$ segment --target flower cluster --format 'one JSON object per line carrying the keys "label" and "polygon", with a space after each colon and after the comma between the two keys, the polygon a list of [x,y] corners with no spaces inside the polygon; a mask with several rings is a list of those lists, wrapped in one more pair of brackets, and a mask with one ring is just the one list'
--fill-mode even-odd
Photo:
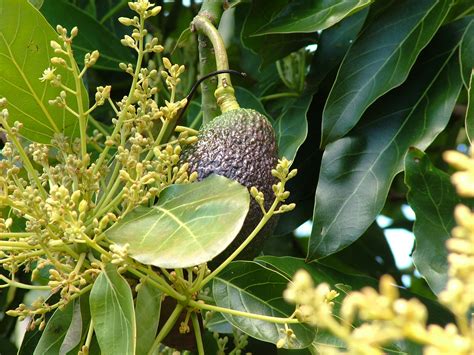
{"label": "flower cluster", "polygon": [[[161,8],[145,0],[139,0],[128,5],[138,15],[131,18],[119,18],[122,24],[133,27],[132,35],[123,37],[122,43],[137,50],[138,56],[136,65],[122,63],[120,67],[132,76],[131,92],[116,103],[111,98],[111,86],[97,87],[94,103],[88,108],[82,98],[85,93],[81,80],[89,69],[101,58],[98,50],[84,55],[84,67],[80,70],[73,56],[72,43],[79,31],[75,26],[70,32],[62,26],[57,26],[58,39],[50,43],[55,55],[51,60],[51,67],[45,69],[39,81],[58,89],[57,97],[48,102],[75,116],[78,122],[79,137],[73,139],[57,133],[48,144],[35,142],[29,143],[22,137],[22,124],[10,121],[6,99],[1,99],[0,130],[7,140],[1,153],[0,171],[0,266],[9,273],[9,277],[1,275],[0,288],[11,286],[29,289],[47,290],[60,296],[53,305],[41,299],[30,308],[23,304],[8,314],[23,317],[38,317],[31,324],[44,327],[44,313],[63,307],[72,300],[88,292],[101,269],[101,259],[117,264],[121,267],[129,267],[130,261],[125,247],[121,249],[106,240],[104,231],[138,205],[153,205],[162,190],[172,184],[187,183],[196,180],[197,175],[188,173],[186,164],[181,163],[180,155],[183,146],[195,140],[186,131],[174,137],[173,129],[179,111],[186,103],[186,99],[175,101],[175,93],[185,66],[173,65],[165,58],[162,63],[167,70],[163,76],[172,98],[162,107],[158,106],[156,80],[160,80],[160,73],[154,69],[143,68],[144,55],[163,51],[156,38],[150,38],[144,24],[145,19],[158,14]],[[113,131],[109,132],[89,115],[98,107],[109,103],[116,116],[113,120]],[[17,276],[22,271],[31,272],[31,283],[20,283]],[[91,121],[97,129],[92,136],[85,130]],[[64,80],[64,70],[70,73],[74,80]],[[13,232],[12,225],[23,227],[21,232]]]}
{"label": "flower cluster", "polygon": [[[301,321],[329,331],[343,341],[351,354],[384,354],[383,346],[404,339],[408,339],[424,346],[424,354],[431,355],[451,354],[456,355],[468,355],[474,353],[474,320],[469,313],[474,305],[474,214],[466,205],[457,205],[454,214],[458,225],[452,231],[452,238],[447,241],[449,269],[449,279],[445,290],[440,293],[439,300],[447,306],[455,316],[456,324],[450,323],[444,327],[434,324],[427,325],[428,312],[425,306],[416,298],[407,300],[400,297],[399,291],[392,277],[386,275],[381,278],[378,291],[370,287],[366,287],[361,290],[348,293],[335,311],[333,301],[339,294],[324,283],[315,286],[309,272],[302,270],[297,272],[283,295],[286,300],[297,305],[295,316]],[[445,160],[460,171],[453,174],[452,181],[461,197],[474,197],[474,156],[469,157],[456,151],[449,151],[444,154]],[[339,354],[340,350],[327,346],[317,348],[323,354]]]}

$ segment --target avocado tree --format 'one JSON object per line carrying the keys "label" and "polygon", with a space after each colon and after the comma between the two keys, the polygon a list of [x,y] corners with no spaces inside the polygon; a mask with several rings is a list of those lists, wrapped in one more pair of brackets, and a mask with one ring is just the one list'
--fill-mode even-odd
{"label": "avocado tree", "polygon": [[[0,349],[1,354],[159,354],[163,353],[230,354],[250,353],[353,354],[470,354],[474,353],[474,221],[470,198],[474,197],[474,157],[469,149],[474,132],[473,92],[474,64],[474,6],[470,0],[235,1],[213,0],[196,1],[0,0],[0,266]],[[415,240],[409,265],[397,263],[397,249],[387,241],[386,234],[411,232]]]}

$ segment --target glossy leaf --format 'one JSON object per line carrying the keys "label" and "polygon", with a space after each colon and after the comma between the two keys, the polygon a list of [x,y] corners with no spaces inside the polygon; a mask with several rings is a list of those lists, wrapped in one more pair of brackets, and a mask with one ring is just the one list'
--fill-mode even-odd
{"label": "glossy leaf", "polygon": [[[0,11],[2,19],[0,23],[0,97],[6,97],[8,101],[9,119],[10,124],[16,121],[22,122],[24,125],[20,132],[25,137],[35,142],[49,143],[54,134],[62,132],[68,136],[78,135],[77,121],[76,117],[63,108],[49,105],[48,101],[57,97],[62,89],[51,87],[49,83],[39,81],[45,68],[51,67],[50,60],[54,53],[50,46],[50,40],[57,40],[57,34],[40,13],[26,0],[1,0],[0,5]],[[54,72],[61,75],[63,85],[73,87],[74,81],[71,73],[63,68],[59,68]],[[73,110],[77,110],[76,98],[69,95],[67,99],[69,105]],[[88,97],[83,86],[83,101],[86,106]]]}
{"label": "glossy leaf", "polygon": [[322,147],[334,141],[348,133],[357,123],[367,108],[380,96],[404,82],[420,51],[427,45],[441,25],[449,10],[450,1],[444,0],[435,1],[431,0],[412,1],[408,0],[403,0],[395,2],[365,29],[348,52],[339,70],[337,77],[327,101],[323,115]]}
{"label": "glossy leaf", "polygon": [[94,329],[101,351],[102,355],[113,354],[135,354],[136,338],[136,325],[132,294],[130,287],[126,280],[118,273],[115,265],[108,263],[95,281],[90,294],[90,307],[92,319],[94,323]]}
{"label": "glossy leaf", "polygon": [[457,53],[461,39],[469,22],[464,20],[445,27],[435,38],[432,45],[426,49],[413,69],[412,74],[405,84],[382,99],[368,111],[361,122],[351,134],[329,145],[323,155],[313,217],[313,229],[310,242],[308,259],[313,260],[335,253],[358,239],[374,220],[383,207],[391,182],[396,174],[403,169],[403,158],[411,145],[424,150],[446,125],[449,119],[462,84]]}
{"label": "glossy leaf", "polygon": [[238,102],[240,106],[246,108],[253,109],[264,115],[272,122],[274,120],[266,112],[264,105],[261,102],[252,92],[242,87],[235,87],[235,95]]}
{"label": "glossy leaf", "polygon": [[254,36],[263,24],[270,22],[273,17],[277,15],[280,10],[287,4],[287,0],[277,0],[273,1],[255,1],[250,4],[242,4],[241,7],[248,7],[248,11],[245,19],[241,33],[241,42],[250,50],[259,55],[262,67],[284,57],[290,53],[311,44],[316,43],[317,38],[317,34],[279,34],[258,36]]}
{"label": "glossy leaf", "polygon": [[65,352],[59,352],[62,348],[62,344],[68,332],[74,314],[75,302],[70,302],[63,310],[57,309],[47,324],[35,349],[33,355],[45,355],[52,354],[50,355],[65,354]]}
{"label": "glossy leaf", "polygon": [[465,122],[466,132],[469,140],[472,144],[474,137],[474,70],[472,70],[471,73],[469,84],[468,93],[468,101],[466,111]]}
{"label": "glossy leaf", "polygon": [[281,10],[279,14],[261,28],[257,33],[257,35],[284,33],[299,33],[321,31],[334,25],[346,17],[362,9],[370,4],[373,0],[331,0],[317,1],[298,0],[291,1]]}
{"label": "glossy leaf", "polygon": [[319,85],[328,74],[339,65],[344,56],[358,35],[363,26],[368,13],[368,9],[364,9],[322,32],[311,66],[311,71],[307,79],[307,85],[316,91]]}
{"label": "glossy leaf", "polygon": [[137,323],[137,344],[136,353],[137,355],[148,354],[149,351],[157,334],[158,324],[159,324],[161,307],[162,293],[154,287],[145,279],[140,285],[137,293],[136,304],[136,317],[139,321]]}
{"label": "glossy leaf", "polygon": [[427,156],[422,152],[416,149],[411,149],[405,159],[405,182],[409,189],[407,196],[408,202],[416,214],[416,218],[413,229],[416,239],[416,246],[413,256],[414,263],[420,273],[426,280],[433,292],[437,294],[445,288],[448,277],[447,273],[448,269],[446,243],[455,224],[453,213],[455,207],[460,201],[452,184],[449,175],[434,167]]}
{"label": "glossy leaf", "polygon": [[[463,39],[461,43],[459,57],[460,55],[461,68],[461,72],[463,80],[464,85],[467,89],[469,86],[469,82],[472,70],[472,59],[474,56],[474,20],[472,20],[469,26],[464,35]],[[473,15],[469,18],[473,19]]]}
{"label": "glossy leaf", "polygon": [[293,100],[286,106],[273,125],[276,135],[279,153],[279,157],[285,157],[290,160],[294,159],[299,148],[306,138],[308,131],[308,126],[306,116],[312,99],[312,95],[306,93],[294,100]]}
{"label": "glossy leaf", "polygon": [[[287,304],[283,299],[282,295],[289,281],[285,276],[255,262],[238,261],[232,263],[214,279],[212,287],[213,298],[218,306],[251,313],[277,317],[289,317],[294,311],[294,306]],[[280,331],[282,325],[255,319],[230,315],[222,312],[226,320],[245,333],[257,339],[276,344],[282,335]],[[310,345],[315,335],[314,330],[309,327],[299,324],[292,324],[288,326],[294,331],[296,338],[289,347],[295,349],[304,348]]]}
{"label": "glossy leaf", "polygon": [[[121,45],[119,38],[86,12],[66,1],[62,0],[45,0],[40,12],[45,16],[49,23],[54,27],[59,24],[69,29],[77,25],[79,31],[79,36],[74,39],[73,45],[75,57],[78,62],[83,64],[85,54],[94,50],[99,50],[100,57],[94,68],[119,71],[119,62],[135,62],[134,58],[129,48]],[[68,17],[63,15],[68,13]]]}
{"label": "glossy leaf", "polygon": [[[367,286],[377,287],[377,283],[376,279],[360,275],[355,278],[351,275],[339,271],[315,261],[308,263],[304,260],[305,259],[286,256],[282,257],[270,256],[262,256],[255,259],[259,263],[264,264],[276,270],[287,278],[291,279],[298,270],[303,269],[309,272],[311,275],[315,284],[326,282],[332,287],[342,289],[344,288],[340,285],[350,285],[348,287],[354,290],[357,290]],[[347,286],[345,290],[347,291]]]}
{"label": "glossy leaf", "polygon": [[218,175],[213,175],[197,183],[169,186],[160,195],[158,204],[152,208],[140,206],[128,214],[119,222],[106,232],[107,237],[115,243],[122,245],[129,244],[129,255],[140,262],[166,268],[180,268],[189,267],[209,261],[223,251],[233,240],[241,229],[249,207],[249,194],[245,187],[234,181]]}

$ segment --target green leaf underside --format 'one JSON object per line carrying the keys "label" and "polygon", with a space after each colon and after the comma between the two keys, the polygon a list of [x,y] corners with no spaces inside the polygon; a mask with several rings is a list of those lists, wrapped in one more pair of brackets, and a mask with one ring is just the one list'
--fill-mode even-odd
{"label": "green leaf underside", "polygon": [[373,0],[330,0],[318,1],[296,0],[288,3],[276,17],[257,31],[256,36],[270,34],[309,32],[321,31],[332,26],[348,16],[362,9],[370,4]]}
{"label": "green leaf underside", "polygon": [[48,322],[34,351],[34,355],[45,355],[49,354],[54,355],[59,354],[62,347],[62,343],[65,338],[72,320],[74,311],[74,303],[70,302],[63,310],[57,309]]}
{"label": "green leaf underside", "polygon": [[308,259],[312,260],[332,254],[357,240],[370,225],[383,207],[391,182],[396,174],[403,169],[403,158],[411,145],[424,150],[444,128],[448,121],[462,84],[457,53],[460,41],[471,19],[465,19],[444,27],[433,41],[433,45],[426,49],[413,69],[413,73],[404,85],[381,99],[365,114],[363,119],[351,134],[329,145],[324,153],[316,196],[313,219],[313,229],[309,246]]}
{"label": "green leaf underside", "polygon": [[189,184],[168,186],[161,194],[157,205],[150,208],[141,206],[132,211],[123,219],[106,232],[107,237],[119,245],[129,244],[128,252],[131,257],[143,263],[168,268],[180,268],[189,267],[209,261],[223,251],[236,237],[242,226],[249,208],[249,194],[245,187],[234,181],[218,175],[212,175],[200,182]]}
{"label": "green leaf underside", "polygon": [[90,294],[90,308],[92,319],[94,323],[94,329],[101,351],[102,355],[129,354],[135,354],[136,332],[136,325],[132,294],[130,287],[125,279],[118,273],[115,265],[108,263],[95,281]]}
{"label": "green leaf underside", "polygon": [[450,0],[423,0],[417,1],[403,0],[397,1],[365,29],[349,50],[341,65],[338,74],[327,101],[323,114],[322,147],[334,141],[348,133],[357,123],[367,108],[380,96],[404,82],[419,53],[430,41],[448,13]]}
{"label": "green leaf underside", "polygon": [[416,149],[411,149],[405,159],[405,182],[409,189],[407,196],[408,202],[416,214],[416,218],[413,229],[416,239],[416,247],[413,255],[414,263],[420,273],[426,280],[433,292],[437,294],[445,288],[448,277],[447,252],[445,244],[450,235],[451,230],[455,225],[453,214],[454,208],[460,201],[450,180],[450,176],[433,166],[427,156],[422,152]]}
{"label": "green leaf underside", "polygon": [[[251,313],[277,317],[288,317],[294,312],[294,306],[287,304],[283,299],[282,295],[287,286],[289,279],[281,274],[255,262],[245,261],[238,261],[232,263],[213,280],[212,293],[218,306]],[[224,313],[223,314],[227,321],[245,333],[257,339],[275,344],[283,335],[279,330],[284,329],[284,325],[244,317],[234,316]],[[295,332],[296,338],[288,347],[295,349],[305,348],[313,341],[315,334],[313,329],[300,324],[292,324],[288,326]]]}
{"label": "green leaf underside", "polygon": [[[47,83],[40,82],[40,78],[44,70],[51,66],[49,60],[54,54],[50,46],[50,40],[57,40],[57,35],[41,14],[30,4],[25,0],[0,0],[0,97],[6,97],[8,101],[9,119],[10,124],[16,121],[22,122],[24,125],[20,133],[30,140],[43,143],[49,143],[54,134],[61,132],[68,136],[76,136],[78,132],[78,123],[76,117],[63,108],[49,105],[48,100],[54,99],[62,89],[52,87]],[[63,84],[73,88],[74,80],[71,73],[63,68],[58,68],[55,73],[61,75]],[[69,94],[67,99],[69,105],[73,110],[77,110],[76,98]],[[85,88],[82,87],[84,100],[84,104],[87,105],[88,99]]]}
{"label": "green leaf underside", "polygon": [[306,118],[307,113],[312,100],[312,95],[307,93],[294,100],[289,104],[286,107],[277,119],[273,125],[275,131],[280,157],[285,157],[290,160],[294,159],[299,148],[306,138],[308,131],[308,126]]}
{"label": "green leaf underside", "polygon": [[139,321],[137,323],[137,344],[136,355],[146,355],[150,349],[156,336],[160,317],[162,293],[145,280],[141,284],[137,294],[136,305],[136,317]]}
{"label": "green leaf underside", "polygon": [[[122,71],[119,67],[119,62],[134,62],[133,56],[129,48],[121,45],[119,38],[86,12],[71,4],[61,0],[45,0],[41,11],[46,18],[53,27],[59,24],[69,29],[75,26],[79,28],[79,36],[74,39],[73,46],[75,58],[79,63],[83,64],[85,54],[97,49],[100,53],[100,57],[94,68],[118,71]],[[70,14],[65,17],[64,14]]]}
{"label": "green leaf underside", "polygon": [[470,142],[472,144],[474,136],[474,87],[473,89],[474,83],[474,68],[471,72],[468,91],[468,101],[466,111],[465,122],[466,132]]}

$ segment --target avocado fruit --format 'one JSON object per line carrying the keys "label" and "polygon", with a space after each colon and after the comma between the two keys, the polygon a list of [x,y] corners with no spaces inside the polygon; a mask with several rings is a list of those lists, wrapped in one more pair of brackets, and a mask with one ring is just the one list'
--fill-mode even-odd
{"label": "avocado fruit", "polygon": [[[225,112],[202,127],[197,136],[198,141],[184,151],[184,160],[188,162],[190,172],[197,172],[199,181],[212,174],[217,174],[236,181],[250,189],[253,185],[265,195],[264,206],[268,211],[274,200],[272,187],[277,181],[270,171],[276,167],[278,160],[278,153],[274,130],[266,117],[255,110],[240,108]],[[228,257],[247,237],[259,223],[263,214],[257,202],[252,197],[248,213],[240,232],[231,244],[220,254],[209,263],[210,267],[218,265]],[[276,226],[277,218],[273,216],[265,226],[247,247],[239,254],[238,259],[252,259],[258,255],[262,249],[266,237],[270,235]]]}

